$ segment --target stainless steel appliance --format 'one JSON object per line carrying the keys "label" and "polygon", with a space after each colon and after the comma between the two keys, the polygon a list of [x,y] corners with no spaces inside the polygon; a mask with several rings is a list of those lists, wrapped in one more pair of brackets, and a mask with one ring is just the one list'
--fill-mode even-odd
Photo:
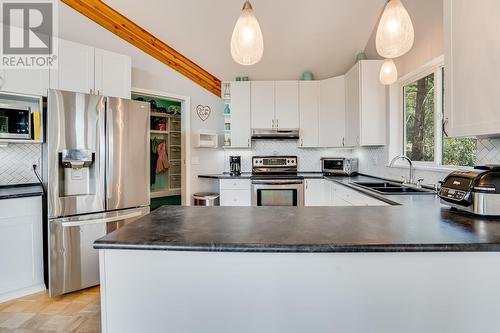
{"label": "stainless steel appliance", "polygon": [[252,139],[258,139],[279,140],[299,140],[299,129],[252,129]]}
{"label": "stainless steel appliance", "polygon": [[107,233],[135,220],[149,212],[149,103],[130,100],[55,90],[48,90],[47,140],[44,149],[44,182],[47,188],[48,242],[48,276],[49,294],[54,296],[99,284],[98,263],[98,253],[93,247],[93,242]]}
{"label": "stainless steel appliance", "polygon": [[25,103],[21,100],[15,101],[10,101],[0,98],[0,139],[32,139],[31,126],[31,108],[30,103]]}
{"label": "stainless steel appliance", "polygon": [[484,216],[500,216],[500,165],[487,165],[485,166],[478,166],[470,171],[455,171],[446,177],[438,193],[442,203],[462,211]]}
{"label": "stainless steel appliance", "polygon": [[236,176],[241,175],[241,156],[230,156],[229,161],[230,159],[230,175],[232,176]]}
{"label": "stainless steel appliance", "polygon": [[303,177],[297,174],[297,156],[266,156],[264,157],[252,157],[252,175],[251,179],[252,185],[252,206],[304,206],[304,182]]}
{"label": "stainless steel appliance", "polygon": [[321,158],[322,168],[322,172],[326,175],[344,175],[351,176],[357,174],[358,170],[358,158]]}

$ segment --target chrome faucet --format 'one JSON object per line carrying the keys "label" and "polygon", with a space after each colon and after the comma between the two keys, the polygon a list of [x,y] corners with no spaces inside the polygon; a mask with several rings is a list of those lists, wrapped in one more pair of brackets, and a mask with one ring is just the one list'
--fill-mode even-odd
{"label": "chrome faucet", "polygon": [[410,172],[409,177],[410,177],[408,183],[411,184],[415,184],[414,177],[414,172],[413,163],[411,159],[406,156],[403,155],[397,156],[391,160],[389,167],[393,167],[396,160],[401,159],[408,161],[409,165]]}

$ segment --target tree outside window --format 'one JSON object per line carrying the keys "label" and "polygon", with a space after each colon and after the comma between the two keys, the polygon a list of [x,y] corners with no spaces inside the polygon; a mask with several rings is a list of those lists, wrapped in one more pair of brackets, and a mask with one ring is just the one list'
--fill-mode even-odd
{"label": "tree outside window", "polygon": [[403,85],[404,111],[404,152],[411,160],[429,163],[439,166],[474,166],[476,159],[476,152],[477,138],[448,138],[443,121],[444,101],[443,67],[439,67],[434,72]]}

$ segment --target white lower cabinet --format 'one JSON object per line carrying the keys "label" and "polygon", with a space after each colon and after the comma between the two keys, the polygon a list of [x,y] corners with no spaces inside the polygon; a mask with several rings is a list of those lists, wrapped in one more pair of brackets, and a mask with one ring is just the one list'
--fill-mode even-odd
{"label": "white lower cabinet", "polygon": [[328,181],[324,179],[305,179],[305,187],[304,202],[305,206],[330,206],[332,198],[331,196],[332,192],[331,188],[332,182]]}
{"label": "white lower cabinet", "polygon": [[248,179],[222,179],[219,181],[220,189],[220,206],[251,206],[251,181]]}
{"label": "white lower cabinet", "polygon": [[0,200],[0,210],[1,214],[0,221],[0,303],[12,299],[36,292],[44,289],[43,270],[42,213],[42,200],[41,196]]}
{"label": "white lower cabinet", "polygon": [[387,206],[388,204],[345,186],[326,179],[306,179],[305,184],[305,206]]}

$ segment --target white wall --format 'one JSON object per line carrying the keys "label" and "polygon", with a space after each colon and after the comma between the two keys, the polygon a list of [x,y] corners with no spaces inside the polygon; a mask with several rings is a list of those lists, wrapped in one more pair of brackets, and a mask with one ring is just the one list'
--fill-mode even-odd
{"label": "white wall", "polygon": [[[192,133],[196,133],[200,128],[216,130],[221,133],[223,129],[223,112],[221,99],[191,81],[167,66],[141,51],[60,2],[59,15],[59,37],[126,55],[132,56],[132,87],[164,92],[187,96],[191,98],[190,120]],[[223,171],[223,160],[224,154],[222,150],[204,149],[199,149],[192,147],[191,156],[192,163],[191,168],[191,193],[208,190],[217,190],[211,182],[198,182],[197,173],[214,173]],[[196,106],[200,104],[210,106],[212,113],[208,120],[204,122],[195,113]],[[191,145],[194,141],[192,136]],[[165,15],[166,20],[169,15]]]}
{"label": "white wall", "polygon": [[[406,54],[399,58],[395,59],[395,61],[400,77],[405,75],[422,65],[444,53],[443,16],[443,0],[401,0],[407,10],[412,20],[415,33],[415,39],[413,48]],[[377,59],[381,58],[376,51],[375,40],[378,23],[378,21],[366,46],[365,51],[369,59]]]}

